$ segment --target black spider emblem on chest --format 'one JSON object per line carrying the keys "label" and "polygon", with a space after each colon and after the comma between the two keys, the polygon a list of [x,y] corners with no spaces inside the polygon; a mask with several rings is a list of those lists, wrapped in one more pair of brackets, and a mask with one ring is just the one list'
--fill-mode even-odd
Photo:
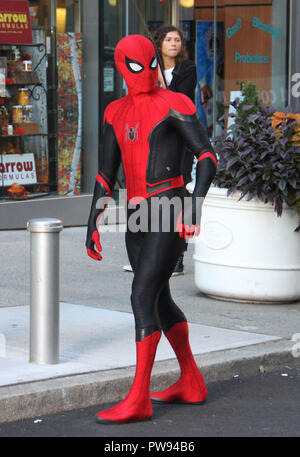
{"label": "black spider emblem on chest", "polygon": [[129,127],[127,123],[125,128],[126,130],[125,137],[125,141],[129,140],[132,142],[136,140],[138,140],[138,134],[139,136],[138,130],[139,126],[139,122],[138,122],[135,127]]}

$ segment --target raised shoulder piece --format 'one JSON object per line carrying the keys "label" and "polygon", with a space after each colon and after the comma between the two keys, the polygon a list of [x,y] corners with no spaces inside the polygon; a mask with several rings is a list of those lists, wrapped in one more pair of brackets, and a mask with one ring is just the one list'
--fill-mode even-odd
{"label": "raised shoulder piece", "polygon": [[192,122],[199,121],[200,119],[198,114],[197,111],[193,113],[189,114],[184,114],[181,112],[174,110],[176,109],[170,108],[169,115],[169,116],[179,120],[180,121],[188,122]]}
{"label": "raised shoulder piece", "polygon": [[176,111],[183,113],[181,114],[191,115],[196,113],[197,111],[196,107],[189,97],[184,94],[180,93],[173,93],[177,95],[175,102],[171,104],[171,108]]}
{"label": "raised shoulder piece", "polygon": [[170,108],[174,110],[183,114],[190,115],[194,114],[197,110],[193,102],[184,94],[163,89],[161,89],[159,93],[159,97],[161,98],[163,103]]}

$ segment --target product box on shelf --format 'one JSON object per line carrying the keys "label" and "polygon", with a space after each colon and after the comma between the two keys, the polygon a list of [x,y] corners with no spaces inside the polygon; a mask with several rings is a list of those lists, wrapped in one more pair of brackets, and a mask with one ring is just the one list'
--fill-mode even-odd
{"label": "product box on shelf", "polygon": [[40,83],[38,75],[36,71],[26,71],[26,68],[24,62],[20,60],[16,61],[8,60],[7,63],[7,69],[8,77],[12,80],[14,84],[38,84]]}
{"label": "product box on shelf", "polygon": [[39,132],[39,125],[38,123],[30,122],[25,122],[21,123],[15,123],[13,124],[14,130],[15,133],[19,127],[19,129],[23,129],[25,135],[26,134],[38,134]]}

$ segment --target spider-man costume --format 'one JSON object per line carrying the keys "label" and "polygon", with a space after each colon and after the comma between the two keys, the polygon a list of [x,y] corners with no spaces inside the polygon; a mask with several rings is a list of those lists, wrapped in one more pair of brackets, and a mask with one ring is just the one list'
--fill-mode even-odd
{"label": "spider-man costume", "polygon": [[[126,245],[130,261],[134,271],[131,299],[136,329],[136,354],[137,360],[135,377],[129,393],[123,401],[108,410],[97,413],[96,420],[101,423],[126,422],[150,419],[152,412],[151,399],[168,403],[173,401],[195,403],[203,403],[207,394],[205,383],[192,355],[189,343],[187,322],[184,315],[174,302],[170,294],[169,281],[178,257],[183,249],[185,239],[199,233],[202,202],[215,175],[217,161],[205,130],[198,117],[195,105],[184,95],[157,87],[157,64],[154,47],[150,40],[140,35],[131,35],[121,40],[115,50],[115,62],[128,87],[128,95],[109,104],[105,110],[103,146],[99,160],[99,170],[96,180],[88,227],[86,244],[88,255],[97,260],[101,260],[101,248],[97,223],[107,204],[114,186],[119,165],[122,160],[126,181],[127,199],[138,206],[147,203],[149,220],[158,217],[158,230],[152,231],[147,224],[146,230],[132,231],[129,222],[126,234]],[[157,346],[163,329],[177,356],[181,371],[180,379],[165,391],[150,394],[150,377]],[[155,217],[150,209],[154,199],[159,202],[164,198],[171,199],[175,197],[183,200],[184,194],[182,174],[182,152],[185,143],[197,158],[195,191],[183,211],[171,210],[168,217],[171,221],[170,230],[166,231],[162,229],[165,212],[161,205]],[[128,208],[128,222],[135,209],[134,205]]]}

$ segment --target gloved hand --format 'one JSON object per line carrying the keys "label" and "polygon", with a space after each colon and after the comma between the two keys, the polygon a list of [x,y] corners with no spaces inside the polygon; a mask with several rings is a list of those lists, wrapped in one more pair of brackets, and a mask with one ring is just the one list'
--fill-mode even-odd
{"label": "gloved hand", "polygon": [[177,220],[176,229],[179,233],[180,238],[190,239],[193,235],[198,236],[200,232],[200,224],[201,218],[202,208],[204,197],[197,197],[193,196],[188,199],[184,198],[184,207],[183,211],[181,211]]}
{"label": "gloved hand", "polygon": [[196,179],[193,194],[189,199],[184,198],[184,207],[177,220],[177,224],[176,229],[179,233],[180,237],[187,239],[194,235],[198,236],[200,232],[200,226],[202,211],[202,206],[210,185],[215,175],[217,162],[214,154],[212,150],[208,150],[199,156],[196,168]]}
{"label": "gloved hand", "polygon": [[100,236],[97,228],[101,215],[104,211],[108,203],[110,196],[107,188],[103,186],[102,182],[96,180],[93,198],[88,223],[87,231],[86,244],[87,254],[92,258],[99,261],[103,259],[100,253],[102,249],[100,242]]}
{"label": "gloved hand", "polygon": [[90,257],[96,260],[101,261],[102,257],[100,253],[102,249],[100,242],[100,236],[98,230],[94,230],[91,237],[86,241],[87,253]]}
{"label": "gloved hand", "polygon": [[185,238],[187,240],[193,236],[198,236],[200,232],[200,225],[193,225],[195,224],[190,225],[186,224],[186,225],[182,223],[182,216],[178,219],[176,229],[179,233],[179,235],[181,238]]}

